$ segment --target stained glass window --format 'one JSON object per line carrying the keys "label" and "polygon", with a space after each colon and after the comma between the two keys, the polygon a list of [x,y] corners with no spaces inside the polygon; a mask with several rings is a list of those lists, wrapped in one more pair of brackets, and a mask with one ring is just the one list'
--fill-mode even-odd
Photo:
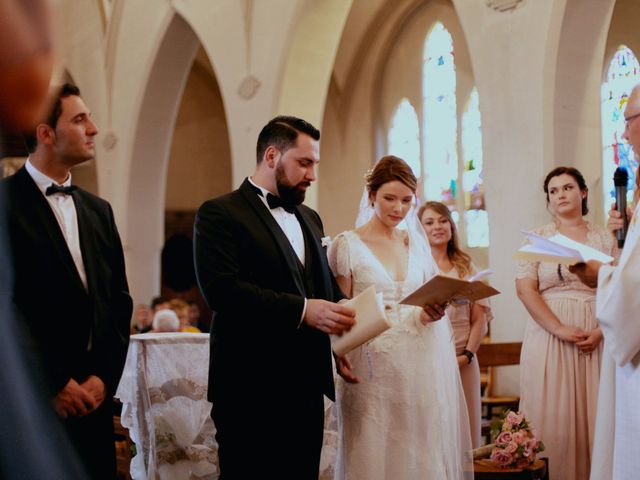
{"label": "stained glass window", "polygon": [[[489,224],[485,203],[482,141],[478,91],[474,87],[469,96],[464,113],[458,122],[456,90],[456,74],[452,36],[442,23],[436,22],[426,38],[423,49],[422,114],[420,119],[407,97],[401,100],[393,113],[387,137],[387,152],[405,159],[409,163],[419,180],[421,191],[421,201],[436,200],[446,204],[451,211],[454,222],[459,226],[460,241],[468,247],[485,248],[489,246]],[[458,135],[460,135],[460,156],[458,152]]]}
{"label": "stained glass window", "polygon": [[483,178],[483,164],[481,119],[479,107],[479,97],[477,89],[474,87],[470,94],[468,102],[462,117],[462,128],[461,137],[463,162],[462,184],[464,196],[465,222],[467,237],[467,246],[472,247],[489,247],[489,232],[488,217],[485,205]]}
{"label": "stained glass window", "polygon": [[638,163],[631,147],[621,138],[625,128],[624,111],[628,97],[634,85],[640,82],[640,68],[637,58],[628,47],[621,45],[617,50],[609,66],[606,82],[602,85],[601,96],[603,159],[603,172],[602,176],[604,207],[605,212],[609,210],[611,205],[615,200],[615,195],[613,183],[613,175],[616,168],[620,166],[626,169],[629,177],[627,201],[629,205],[633,198],[633,188],[635,184],[635,173],[638,167]]}
{"label": "stained glass window", "polygon": [[392,118],[391,125],[388,134],[388,154],[397,156],[405,160],[412,169],[418,179],[421,175],[419,120],[415,110],[407,98],[403,98],[396,109]]}
{"label": "stained glass window", "polygon": [[425,40],[423,55],[423,107],[424,111],[423,124],[423,144],[425,159],[425,164],[423,180],[424,198],[428,200],[438,200],[448,205],[452,210],[456,208],[458,169],[458,158],[456,145],[457,137],[456,92],[456,74],[454,62],[453,44],[451,35],[441,22],[437,22]]}

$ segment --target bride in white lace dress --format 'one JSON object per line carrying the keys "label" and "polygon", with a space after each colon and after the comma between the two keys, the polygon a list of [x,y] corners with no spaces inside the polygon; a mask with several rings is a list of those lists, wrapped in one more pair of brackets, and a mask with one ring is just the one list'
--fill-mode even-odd
{"label": "bride in white lace dress", "polygon": [[[340,286],[348,296],[356,296],[372,284],[383,294],[392,328],[337,361],[338,373],[336,409],[338,417],[339,441],[335,473],[335,480],[410,480],[429,479],[440,480],[472,478],[473,473],[464,471],[464,455],[471,447],[467,414],[456,360],[451,327],[440,305],[428,306],[423,309],[397,304],[400,300],[420,286],[437,272],[428,244],[416,219],[413,205],[417,181],[407,164],[399,158],[389,156],[381,159],[367,179],[367,194],[363,198],[356,230],[343,232],[336,237],[329,250],[329,261]],[[407,230],[396,228],[406,218]]]}

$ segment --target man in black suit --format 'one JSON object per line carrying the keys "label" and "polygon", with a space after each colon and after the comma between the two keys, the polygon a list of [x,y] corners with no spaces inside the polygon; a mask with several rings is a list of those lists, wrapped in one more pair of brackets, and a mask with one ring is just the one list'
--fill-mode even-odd
{"label": "man in black suit", "polygon": [[198,211],[195,224],[195,260],[198,282],[204,297],[215,314],[211,330],[211,353],[209,371],[209,400],[213,403],[212,417],[216,426],[221,471],[223,480],[255,478],[251,472],[263,471],[265,476],[302,480],[318,478],[324,419],[323,394],[333,399],[334,391],[329,333],[341,334],[354,324],[355,311],[333,302],[344,298],[329,269],[321,239],[324,233],[318,213],[302,204],[306,190],[315,178],[315,168],[319,160],[319,131],[303,120],[293,117],[276,117],[263,128],[257,141],[257,167],[252,177],[245,180],[238,190],[204,203]]}
{"label": "man in black suit", "polygon": [[115,478],[112,400],[125,361],[132,308],[125,272],[124,255],[109,202],[71,185],[71,167],[95,157],[94,137],[99,132],[76,87],[66,84],[60,90],[48,119],[37,125],[34,138],[28,141],[32,153],[23,169],[4,181],[9,205],[7,214],[15,277],[13,302],[25,329],[25,349],[36,352],[56,411],[92,478]]}

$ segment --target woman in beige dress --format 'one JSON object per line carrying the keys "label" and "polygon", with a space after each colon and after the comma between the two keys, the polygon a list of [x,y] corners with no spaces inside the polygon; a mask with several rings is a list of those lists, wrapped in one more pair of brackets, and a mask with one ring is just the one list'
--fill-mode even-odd
{"label": "woman in beige dress", "polygon": [[[603,337],[595,316],[595,290],[586,286],[562,264],[518,261],[516,283],[517,294],[531,316],[526,327],[521,356],[520,409],[530,422],[537,436],[547,446],[544,455],[549,457],[550,479],[580,480],[589,478],[598,392]],[[544,185],[548,208],[553,216],[552,222],[533,231],[539,235],[550,237],[558,233],[615,257],[618,253],[611,235],[605,228],[592,224],[582,217],[587,214],[587,186],[579,170],[568,167],[558,167],[547,175]]]}
{"label": "woman in beige dress", "polygon": [[[486,299],[478,302],[450,305],[446,310],[454,332],[456,355],[468,412],[473,449],[481,446],[481,394],[479,365],[474,357],[487,330],[487,323],[491,317],[489,303]],[[477,270],[470,257],[459,248],[456,228],[448,207],[439,202],[429,201],[420,208],[418,215],[429,240],[432,254],[441,274],[458,279],[467,279],[476,274]]]}

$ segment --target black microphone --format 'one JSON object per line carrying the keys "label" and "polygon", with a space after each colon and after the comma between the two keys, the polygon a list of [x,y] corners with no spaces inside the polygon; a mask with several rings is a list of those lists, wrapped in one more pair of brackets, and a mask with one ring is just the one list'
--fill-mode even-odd
{"label": "black microphone", "polygon": [[628,228],[627,207],[626,200],[627,192],[628,174],[625,168],[619,167],[615,171],[613,179],[614,180],[616,204],[617,210],[621,213],[623,221],[623,228],[616,230],[616,236],[618,243],[618,247],[623,248]]}

